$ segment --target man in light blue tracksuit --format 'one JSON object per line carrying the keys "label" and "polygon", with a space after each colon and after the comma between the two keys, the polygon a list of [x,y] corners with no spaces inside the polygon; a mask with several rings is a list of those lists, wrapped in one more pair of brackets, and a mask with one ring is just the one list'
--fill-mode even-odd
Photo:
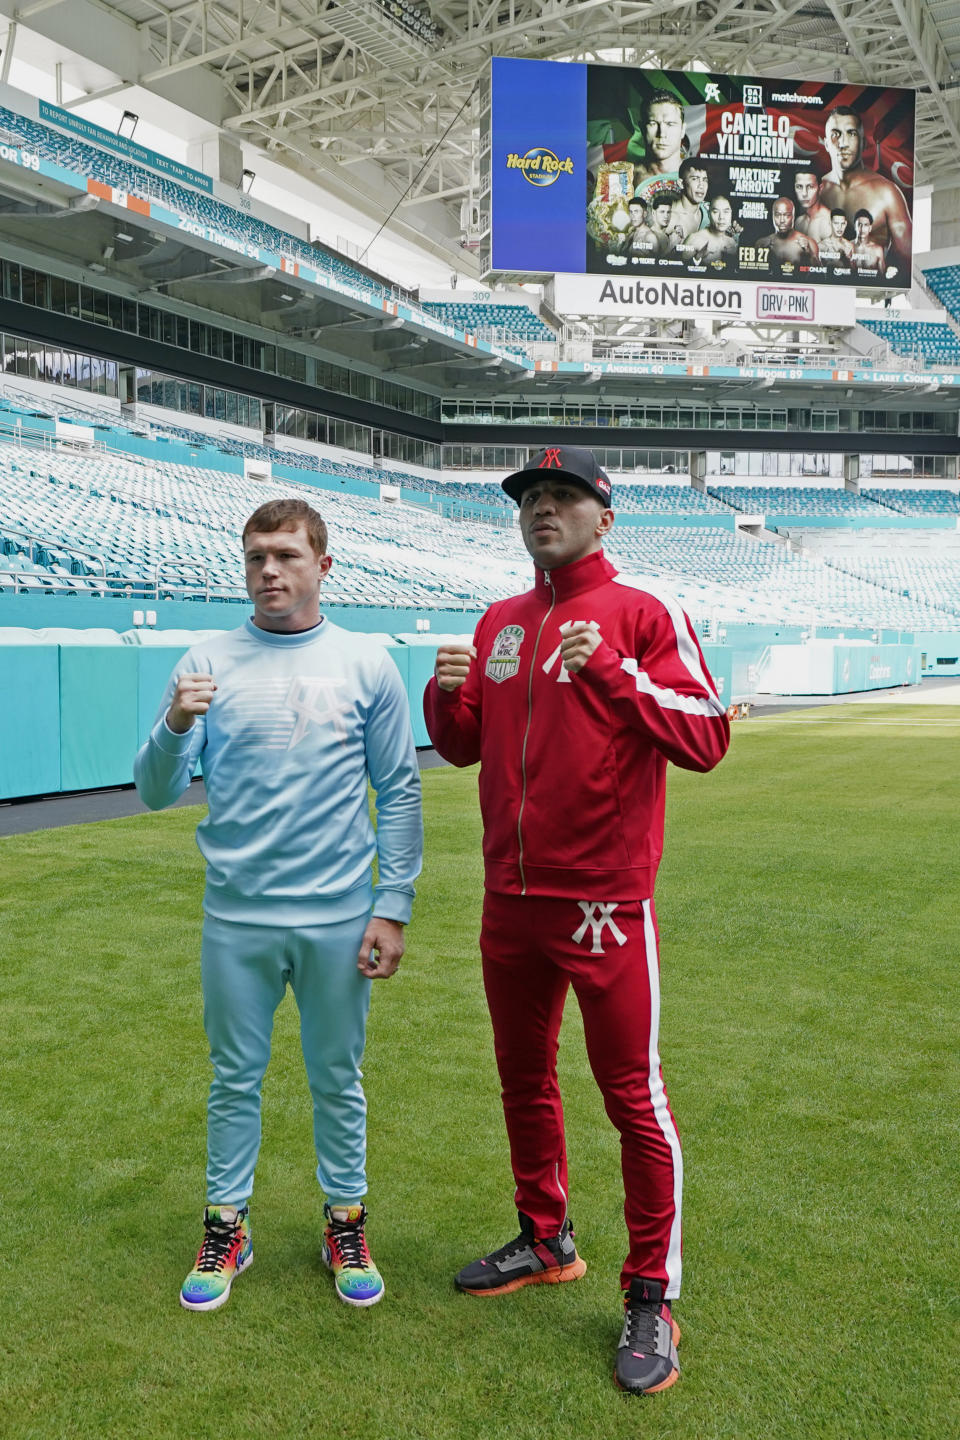
{"label": "man in light blue tracksuit", "polygon": [[[276,1009],[289,982],[299,1005],[302,1047],[313,1101],[318,1180],[326,1195],[323,1258],[333,1272],[338,1295],[348,1304],[370,1306],[382,1297],[384,1286],[366,1243],[366,1107],[360,1072],[372,980],[390,977],[399,965],[422,853],[420,782],[406,695],[396,667],[380,645],[331,624],[319,611],[319,588],[331,565],[325,524],[318,513],[301,500],[276,500],[258,508],[243,531],[246,582],[255,613],[241,628],[191,647],[172,673],[150,737],[136,756],[134,775],[140,796],[151,809],[165,808],[185,790],[200,759],[210,807],[196,834],[207,865],[201,962],[205,1024],[214,1072],[208,1107],[207,1199],[203,1244],[181,1290],[181,1305],[190,1310],[212,1310],[227,1301],[233,1279],[253,1261],[249,1206],[260,1139],[260,1097]],[[376,792],[377,829],[369,817],[367,779]],[[371,865],[376,855],[379,883],[372,885]]]}

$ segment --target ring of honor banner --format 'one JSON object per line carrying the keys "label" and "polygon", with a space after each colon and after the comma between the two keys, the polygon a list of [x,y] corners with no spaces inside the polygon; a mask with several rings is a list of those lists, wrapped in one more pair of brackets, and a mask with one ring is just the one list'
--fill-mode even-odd
{"label": "ring of honor banner", "polygon": [[492,65],[492,271],[602,275],[613,277],[699,278],[908,290],[911,283],[915,92],[872,86],[494,58]]}

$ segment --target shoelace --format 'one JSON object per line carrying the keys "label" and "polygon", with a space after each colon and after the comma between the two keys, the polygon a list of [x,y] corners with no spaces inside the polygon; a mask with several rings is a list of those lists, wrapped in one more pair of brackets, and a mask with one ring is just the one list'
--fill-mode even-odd
{"label": "shoelace", "polygon": [[531,1247],[534,1242],[532,1238],[522,1233],[513,1241],[507,1243],[491,1254],[489,1258],[492,1261],[500,1261],[510,1258],[523,1250]]}
{"label": "shoelace", "polygon": [[[522,1232],[512,1241],[507,1243],[487,1257],[492,1262],[498,1262],[508,1259],[521,1252],[532,1248],[538,1242],[530,1235]],[[540,1242],[553,1248],[549,1239]]]}
{"label": "shoelace", "polygon": [[226,1262],[235,1239],[235,1227],[208,1227],[197,1259],[196,1270],[205,1273],[219,1271]]}
{"label": "shoelace", "polygon": [[657,1321],[660,1311],[660,1304],[653,1302],[643,1302],[633,1301],[626,1306],[626,1344],[631,1350],[652,1353],[655,1347],[657,1335]]}
{"label": "shoelace", "polygon": [[370,1259],[366,1243],[363,1225],[359,1223],[344,1222],[330,1219],[331,1237],[335,1243],[341,1257],[341,1262],[345,1268],[366,1268]]}

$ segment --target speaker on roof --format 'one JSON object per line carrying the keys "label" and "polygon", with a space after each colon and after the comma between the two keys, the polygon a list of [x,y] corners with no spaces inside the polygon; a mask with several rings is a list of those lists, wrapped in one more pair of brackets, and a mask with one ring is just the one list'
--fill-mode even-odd
{"label": "speaker on roof", "polygon": [[223,183],[241,189],[244,167],[243,152],[241,146],[235,141],[220,134],[217,138],[217,169],[219,177]]}

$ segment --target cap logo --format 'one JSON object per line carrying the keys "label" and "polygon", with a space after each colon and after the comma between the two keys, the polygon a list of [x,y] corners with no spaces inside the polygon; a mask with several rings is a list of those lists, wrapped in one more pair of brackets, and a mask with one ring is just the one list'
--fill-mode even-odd
{"label": "cap logo", "polygon": [[609,496],[611,489],[610,484],[605,479],[600,476],[597,476],[594,483],[604,494]]}
{"label": "cap logo", "polygon": [[546,449],[544,457],[537,468],[562,468],[562,462],[559,447],[550,447]]}

